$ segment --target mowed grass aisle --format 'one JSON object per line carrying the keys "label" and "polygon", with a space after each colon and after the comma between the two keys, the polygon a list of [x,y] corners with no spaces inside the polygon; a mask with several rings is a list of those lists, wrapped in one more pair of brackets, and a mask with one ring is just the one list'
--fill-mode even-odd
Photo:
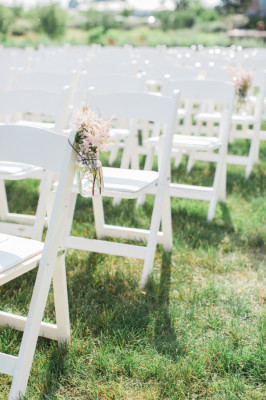
{"label": "mowed grass aisle", "polygon": [[[266,142],[261,142],[260,165],[255,167],[249,180],[244,180],[244,167],[228,166],[227,195],[226,203],[217,205],[215,218],[211,223],[206,220],[208,203],[197,201],[172,199],[174,246],[171,254],[164,253],[162,247],[158,246],[152,277],[144,292],[138,289],[142,262],[118,257],[68,250],[67,269],[72,340],[68,347],[39,337],[29,381],[26,399],[153,400],[196,400],[200,399],[223,400],[261,400],[266,398],[265,381],[265,297],[263,282],[265,278],[266,206]],[[1,308],[26,313],[25,305],[29,302],[36,272],[32,271],[0,289]],[[151,213],[152,196],[143,207],[136,209],[134,202],[124,202],[114,209],[109,198],[105,202],[108,222],[137,223],[140,227],[147,226],[147,215]],[[38,193],[37,182],[26,181],[7,184],[12,210],[34,210]],[[95,236],[91,200],[79,198],[72,233],[91,237]],[[210,182],[213,170],[208,164],[197,163],[189,176],[185,174],[186,160],[177,170],[173,170],[173,177],[176,181],[203,184]],[[11,329],[0,328],[0,351],[9,351],[16,356],[22,334]],[[7,399],[11,378],[0,374],[0,399]],[[45,321],[54,321],[53,297],[51,291],[45,314]],[[237,142],[234,147],[240,153],[246,152],[248,146]]]}

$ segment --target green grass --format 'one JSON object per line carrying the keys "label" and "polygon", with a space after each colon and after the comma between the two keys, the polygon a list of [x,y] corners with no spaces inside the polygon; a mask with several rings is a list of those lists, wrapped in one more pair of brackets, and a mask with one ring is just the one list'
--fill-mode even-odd
{"label": "green grass", "polygon": [[[172,199],[174,247],[171,254],[166,253],[158,246],[152,276],[145,290],[139,291],[138,286],[143,262],[113,256],[70,250],[66,256],[72,341],[69,346],[59,344],[39,337],[30,376],[26,399],[153,400],[196,400],[200,399],[217,400],[261,400],[266,398],[265,383],[265,293],[262,282],[265,278],[266,154],[266,142],[261,142],[260,164],[255,167],[248,181],[244,179],[244,167],[228,166],[227,197],[225,204],[218,204],[214,220],[208,223],[206,219],[208,203],[199,201]],[[36,270],[0,288],[1,308],[26,313]],[[109,198],[105,202],[107,222],[134,223],[142,227],[147,225],[152,206],[152,197],[148,197],[144,207],[136,210],[134,202],[123,201],[121,205],[114,209]],[[20,211],[25,207],[33,213],[38,195],[37,181],[8,183],[8,193],[12,210]],[[73,234],[95,237],[91,200],[79,197],[73,227]],[[211,182],[213,166],[198,162],[187,177],[185,159],[179,168],[172,173],[175,181],[203,184]],[[0,351],[8,351],[16,356],[22,334],[8,328],[1,328]],[[0,399],[7,399],[11,378],[0,374]],[[54,321],[53,296],[51,291],[45,313],[45,321]],[[236,142],[238,153],[246,153],[247,145]]]}
{"label": "green grass", "polygon": [[22,47],[31,46],[37,48],[41,44],[48,46],[51,45],[63,45],[65,42],[73,45],[90,45],[94,43],[98,43],[104,45],[110,45],[121,46],[127,44],[134,46],[155,46],[163,44],[169,47],[174,46],[180,46],[203,45],[206,47],[213,46],[223,46],[240,45],[243,47],[265,47],[265,43],[261,40],[249,38],[250,39],[230,39],[225,32],[204,32],[199,25],[189,29],[172,30],[165,32],[160,29],[152,29],[145,26],[141,26],[127,30],[115,29],[110,29],[105,32],[99,27],[86,31],[76,28],[69,28],[63,36],[57,39],[53,39],[44,33],[38,34],[35,32],[28,32],[24,35],[20,36],[9,35],[5,38],[0,36],[0,43],[7,47]]}

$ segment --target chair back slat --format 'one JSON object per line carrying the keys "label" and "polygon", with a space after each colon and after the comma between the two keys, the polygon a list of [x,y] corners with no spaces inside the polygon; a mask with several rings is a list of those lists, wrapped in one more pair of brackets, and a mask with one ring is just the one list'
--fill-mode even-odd
{"label": "chair back slat", "polygon": [[215,102],[226,103],[232,103],[234,95],[234,87],[233,83],[216,81],[210,80],[186,80],[182,81],[178,80],[170,80],[167,82],[165,82],[165,93],[170,94],[174,90],[180,90],[181,94],[181,99],[187,97],[196,99],[198,98],[202,100],[211,100]]}
{"label": "chair back slat", "polygon": [[31,164],[56,172],[60,172],[62,165],[62,160],[67,147],[69,144],[66,136],[62,135],[46,130],[35,127],[22,126],[18,125],[0,125],[0,157],[1,161],[7,161]]}
{"label": "chair back slat", "polygon": [[33,90],[15,90],[3,92],[0,92],[0,113],[12,113],[21,112],[40,113],[53,116],[58,114],[57,113],[60,108],[65,95],[64,90],[60,93],[41,90]]}
{"label": "chair back slat", "polygon": [[112,115],[118,118],[134,118],[139,120],[143,119],[144,120],[156,122],[168,122],[169,116],[169,109],[171,106],[172,99],[170,97],[155,95],[157,94],[143,93],[125,93],[99,94],[94,94],[93,91],[89,91],[86,104],[90,107],[100,112],[105,117]]}

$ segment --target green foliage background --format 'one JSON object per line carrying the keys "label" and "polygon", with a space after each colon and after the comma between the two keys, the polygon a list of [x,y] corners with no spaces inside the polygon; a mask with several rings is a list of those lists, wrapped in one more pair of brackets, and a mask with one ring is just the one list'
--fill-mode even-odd
{"label": "green foliage background", "polygon": [[169,46],[189,46],[193,44],[202,44],[206,46],[212,46],[216,45],[229,46],[234,43],[249,47],[265,46],[264,42],[257,40],[242,40],[237,42],[227,38],[226,29],[235,27],[255,28],[259,18],[255,16],[238,18],[226,4],[223,8],[205,9],[196,1],[183,1],[178,3],[175,11],[163,11],[155,14],[155,24],[149,24],[146,17],[142,17],[134,14],[129,9],[120,13],[100,12],[93,10],[82,12],[76,12],[72,10],[63,10],[56,4],[25,10],[19,6],[12,8],[0,5],[0,43],[6,46],[16,46],[20,47],[31,46],[37,47],[41,43],[46,45],[53,44],[62,44],[67,42],[71,44],[86,44],[99,43],[105,45],[122,45],[127,43],[136,46],[146,45],[151,46],[162,44]]}

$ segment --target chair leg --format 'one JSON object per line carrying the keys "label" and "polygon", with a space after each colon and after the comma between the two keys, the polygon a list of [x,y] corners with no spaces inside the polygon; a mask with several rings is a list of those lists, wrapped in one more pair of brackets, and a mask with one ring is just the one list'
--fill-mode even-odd
{"label": "chair leg", "polygon": [[177,168],[178,168],[180,164],[182,161],[183,155],[181,150],[180,149],[174,157],[174,167]]}
{"label": "chair leg", "polygon": [[[138,169],[139,169],[138,150],[137,146],[138,142],[136,127],[134,122],[131,127],[132,132],[131,133],[127,139],[125,143],[125,147],[123,151],[120,167],[124,169],[128,169],[131,163],[131,168]],[[113,201],[113,205],[115,206],[120,204],[121,202],[121,198],[114,198]]]}
{"label": "chair leg", "polygon": [[224,151],[219,156],[217,163],[214,180],[213,187],[213,193],[210,202],[207,216],[207,220],[210,221],[214,218],[217,201],[225,201],[226,195],[226,159],[223,155]]}
{"label": "chair leg", "polygon": [[32,237],[32,239],[39,240],[41,240],[45,223],[46,211],[46,204],[47,198],[51,189],[53,179],[53,175],[50,173],[45,173],[43,178],[40,183],[39,198],[36,212],[36,216],[34,226]]}
{"label": "chair leg", "polygon": [[[144,168],[144,170],[152,170],[152,168],[154,157],[154,148],[150,148],[148,152],[146,158]],[[146,196],[147,195],[141,195],[137,200],[137,207],[143,204],[144,204]]]}
{"label": "chair leg", "polygon": [[100,239],[100,238],[104,237],[104,213],[102,197],[101,196],[97,196],[92,198],[93,206],[94,217],[96,233],[97,238]]}
{"label": "chair leg", "polygon": [[54,272],[53,279],[54,300],[55,304],[56,317],[56,321],[58,333],[58,340],[66,342],[70,341],[70,332],[69,309],[68,304],[67,285],[66,276],[65,261],[65,257],[62,253],[57,259],[56,267]]}
{"label": "chair leg", "polygon": [[17,399],[25,395],[29,375],[33,359],[37,341],[41,323],[48,295],[54,270],[54,265],[50,265],[48,263],[40,265],[37,276],[34,288],[29,311],[25,328],[15,369],[9,396],[9,400]]}
{"label": "chair leg", "polygon": [[250,175],[254,164],[258,163],[259,157],[259,131],[253,139],[252,139],[249,152],[248,158],[248,162],[245,173],[245,178],[248,179]]}
{"label": "chair leg", "polygon": [[110,151],[109,159],[108,164],[111,165],[114,163],[118,156],[119,146],[119,144],[118,143],[114,143]]}
{"label": "chair leg", "polygon": [[215,213],[216,206],[217,202],[217,198],[216,193],[214,193],[210,201],[209,207],[208,210],[207,219],[208,221],[212,221],[214,217]]}
{"label": "chair leg", "polygon": [[187,164],[186,171],[188,173],[190,173],[195,163],[195,152],[191,152],[189,155]]}
{"label": "chair leg", "polygon": [[164,194],[164,200],[162,212],[162,219],[161,224],[162,222],[163,242],[163,247],[165,251],[171,251],[173,242],[172,233],[172,227],[171,206],[171,200],[169,190],[169,186],[168,188]]}
{"label": "chair leg", "polygon": [[227,170],[226,163],[223,163],[220,177],[219,182],[219,184],[217,192],[217,200],[221,202],[224,202],[226,199],[226,186]]}
{"label": "chair leg", "polygon": [[150,232],[147,245],[147,250],[144,262],[141,279],[140,284],[140,288],[144,287],[152,271],[157,243],[158,239],[158,233],[161,219],[162,215],[162,211],[165,191],[167,191],[167,187],[165,185],[161,186],[158,186],[154,204],[150,228]]}
{"label": "chair leg", "polygon": [[3,180],[1,178],[0,181],[0,218],[1,220],[5,220],[7,219],[8,211],[7,195],[6,194],[5,184]]}
{"label": "chair leg", "polygon": [[77,194],[73,192],[72,191],[71,195],[68,208],[68,212],[66,224],[66,231],[65,229],[66,235],[70,235],[71,231],[71,229],[73,221],[75,209],[76,204]]}

